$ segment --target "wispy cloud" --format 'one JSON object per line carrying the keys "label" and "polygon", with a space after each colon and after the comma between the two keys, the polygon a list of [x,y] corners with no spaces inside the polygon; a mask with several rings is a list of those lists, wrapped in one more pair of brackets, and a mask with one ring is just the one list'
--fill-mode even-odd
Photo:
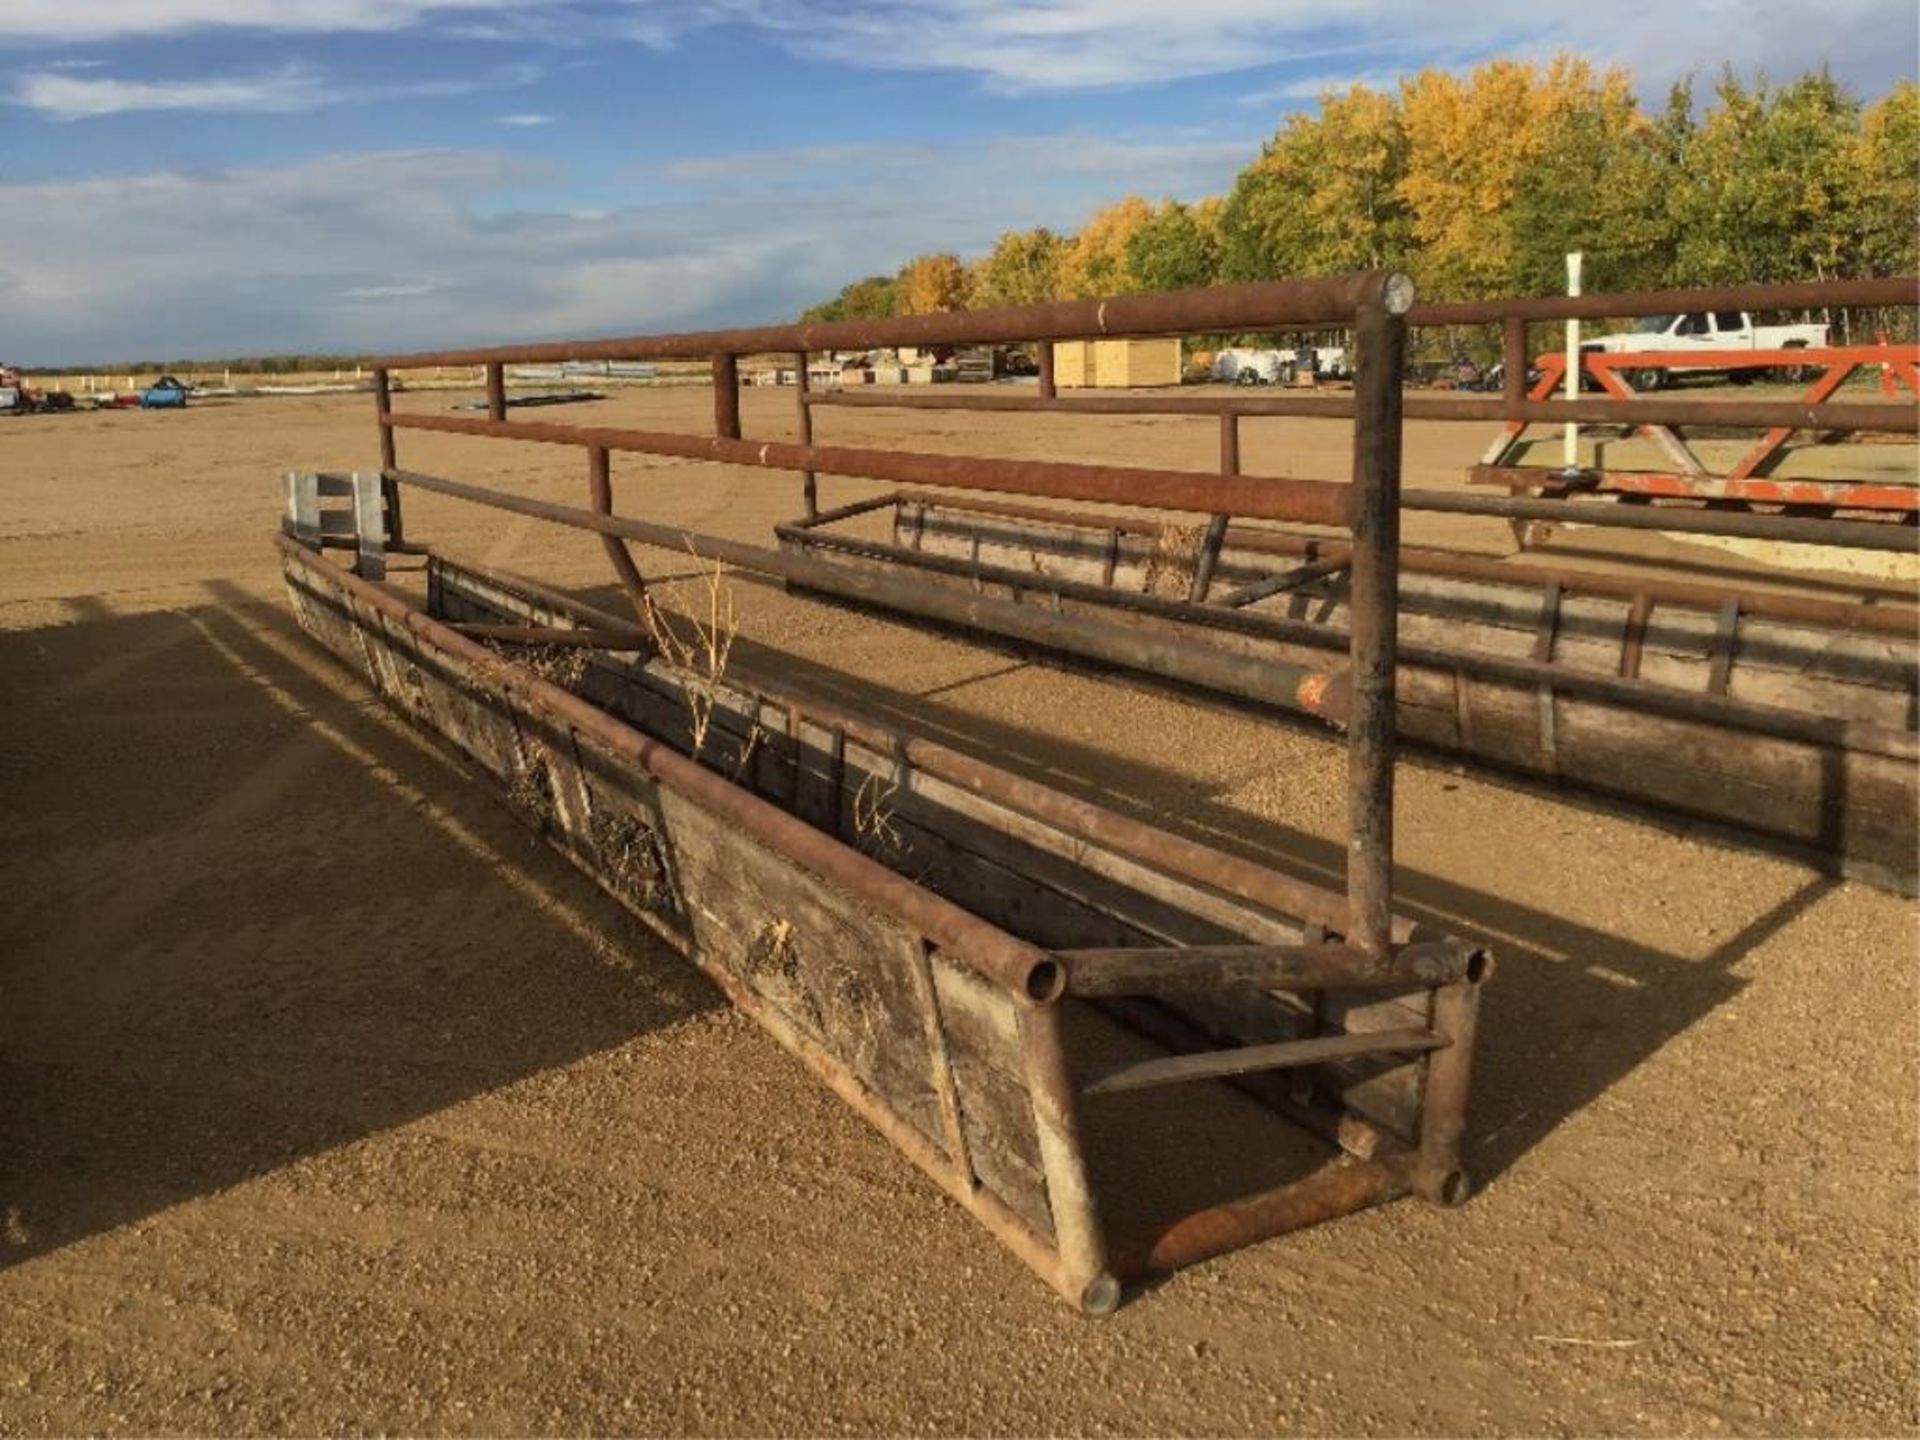
{"label": "wispy cloud", "polygon": [[10,103],[65,122],[131,112],[190,111],[237,113],[296,113],[341,103],[459,96],[534,84],[544,72],[538,67],[519,63],[465,80],[436,80],[368,86],[338,84],[316,68],[298,61],[252,73],[159,80],[135,80],[48,68],[16,74],[6,96]]}
{"label": "wispy cloud", "polygon": [[[846,153],[795,188],[741,179],[778,160],[766,152],[731,170],[716,156],[702,179],[664,188],[657,176],[635,176],[625,202],[501,210],[503,197],[531,194],[559,179],[561,168],[495,152],[417,151],[345,156],[270,167],[0,185],[0,212],[8,216],[8,245],[0,257],[9,345],[28,361],[84,360],[145,351],[209,355],[274,349],[349,350],[766,321],[789,317],[860,273],[894,270],[906,255],[936,247],[980,254],[1008,224],[1070,226],[1129,187],[1189,197],[1221,188],[1247,156],[1245,140],[1226,155],[1211,142],[1114,142],[1090,152],[1082,134],[1000,136],[894,155],[878,176]],[[143,236],[140,267],[122,265],[125,235]]]}
{"label": "wispy cloud", "polygon": [[496,123],[507,127],[529,128],[546,126],[555,123],[555,117],[549,114],[535,113],[515,113],[498,116]]}
{"label": "wispy cloud", "polygon": [[0,41],[80,44],[103,40],[161,36],[213,29],[247,29],[270,32],[314,34],[402,30],[439,18],[520,9],[543,0],[88,0],[84,3],[58,5],[30,0],[0,7]]}
{"label": "wispy cloud", "polygon": [[1650,83],[1726,62],[1790,75],[1825,60],[1841,75],[1866,81],[1911,72],[1919,33],[1910,0],[1826,0],[1817,35],[1808,34],[1805,7],[1794,0],[1716,0],[1649,8],[1598,8],[1584,0],[1477,0],[1472,6],[1408,4],[1403,0],[1215,0],[968,0],[742,0],[745,14],[798,53],[861,67],[961,70],[978,74],[993,88],[1018,92],[1140,85],[1264,67],[1311,64],[1324,71],[1328,55],[1350,57],[1352,75],[1388,69],[1409,57],[1447,56],[1470,60],[1501,52],[1546,53],[1563,46],[1631,65]]}
{"label": "wispy cloud", "polygon": [[[1338,67],[1357,76],[1440,55],[1451,65],[1502,52],[1540,54],[1564,47],[1633,66],[1646,84],[1726,63],[1790,75],[1824,61],[1844,80],[1873,88],[1912,70],[1917,31],[1911,0],[1823,0],[1817,29],[1810,32],[1803,0],[1695,0],[1689,4],[1608,9],[1583,0],[1476,0],[1471,6],[1410,4],[1402,0],[1178,0],[714,0],[94,0],[57,6],[46,0],[0,5],[0,45],[72,45],[227,28],[279,35],[416,30],[521,43],[629,42],[667,48],[692,30],[725,22],[753,30],[795,54],[860,69],[939,70],[973,74],[994,90],[1024,92],[1136,86],[1264,68],[1311,66],[1317,76]],[[1302,99],[1304,80],[1284,83],[1269,99]]]}
{"label": "wispy cloud", "polygon": [[354,286],[339,292],[342,298],[354,300],[413,298],[429,294],[439,287],[429,282],[417,283],[395,283]]}
{"label": "wispy cloud", "polygon": [[[1276,105],[1289,106],[1316,99],[1328,92],[1344,93],[1358,86],[1384,91],[1393,91],[1402,77],[1421,67],[1411,64],[1403,69],[1377,68],[1360,73],[1348,72],[1320,73],[1262,88],[1237,97],[1239,105],[1255,108],[1269,108]],[[1445,69],[1454,67],[1437,58],[1422,63]]]}
{"label": "wispy cloud", "polygon": [[187,110],[266,113],[302,111],[328,103],[334,97],[318,73],[296,63],[256,74],[182,80],[138,81],[54,71],[30,72],[16,77],[9,95],[11,102],[61,120],[81,120],[131,111]]}

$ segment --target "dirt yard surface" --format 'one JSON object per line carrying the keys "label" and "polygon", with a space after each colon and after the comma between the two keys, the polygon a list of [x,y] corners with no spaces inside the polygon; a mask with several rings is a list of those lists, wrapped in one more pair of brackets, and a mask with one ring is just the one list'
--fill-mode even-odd
{"label": "dirt yard surface", "polygon": [[[307,642],[289,620],[269,546],[284,468],[373,466],[370,401],[320,396],[0,423],[0,1362],[0,1432],[259,1432],[1912,1434],[1919,1430],[1916,906],[1794,864],[1412,760],[1401,771],[1402,908],[1493,945],[1468,1160],[1484,1189],[1455,1212],[1405,1201],[1193,1268],[1097,1322],[1074,1315],[779,1048]],[[1177,829],[1324,882],[1341,864],[1341,749],[1313,730],[1044,666],[739,580],[743,657]],[[1205,466],[1213,438],[1206,422],[830,413],[821,437]],[[757,540],[798,506],[791,478],[623,456],[615,480],[621,508]],[[413,535],[602,595],[609,576],[591,538],[423,496],[407,512]],[[402,463],[583,504],[576,452],[401,434]],[[1275,421],[1248,427],[1250,472],[1343,475],[1345,425]],[[1409,427],[1409,482],[1455,485],[1489,438],[1479,427]],[[538,417],[701,427],[701,392],[634,393]],[[1415,516],[1409,535],[1505,553],[1502,526]],[[787,434],[792,393],[749,392],[748,433]],[[1586,532],[1561,553],[1630,563]],[[1736,562],[1665,547],[1690,574]],[[828,480],[826,504],[863,492]]]}

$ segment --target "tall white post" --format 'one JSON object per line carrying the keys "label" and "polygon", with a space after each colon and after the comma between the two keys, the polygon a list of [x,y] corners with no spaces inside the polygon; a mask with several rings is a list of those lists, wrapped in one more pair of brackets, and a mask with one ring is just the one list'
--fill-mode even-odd
{"label": "tall white post", "polygon": [[[1570,400],[1578,400],[1580,393],[1582,373],[1580,350],[1580,325],[1577,318],[1569,318],[1566,323],[1565,348],[1565,397]],[[1563,466],[1570,472],[1578,469],[1578,424],[1569,421],[1563,428]],[[1569,297],[1581,295],[1583,252],[1570,252],[1566,257]]]}

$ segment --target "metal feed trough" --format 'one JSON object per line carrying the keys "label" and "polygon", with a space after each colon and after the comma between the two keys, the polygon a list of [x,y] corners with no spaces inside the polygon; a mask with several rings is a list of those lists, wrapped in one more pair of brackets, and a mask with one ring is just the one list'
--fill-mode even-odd
{"label": "metal feed trough", "polygon": [[[1411,1192],[1446,1205],[1466,1196],[1460,1153],[1484,952],[1394,918],[1391,905],[1398,486],[1405,279],[1373,275],[893,320],[398,357],[375,370],[384,467],[380,475],[289,475],[282,562],[299,622],[396,707],[459,753],[570,858],[686,956],[1063,1296],[1092,1313],[1114,1308],[1124,1282]],[[1126,625],[1018,605],[613,514],[611,454],[621,450],[804,471],[810,509],[818,474],[1340,526],[1350,557],[1353,613],[1345,652],[1307,664],[1223,656],[1267,676],[1274,701],[1345,726],[1351,775],[1347,888],[1336,894],[1059,793],[1036,781],[796,693],[773,678],[660,652],[662,632],[629,540],[921,615],[1101,655],[1139,643]],[[1351,483],[1279,480],[815,445],[802,395],[799,443],[740,439],[736,357],[813,349],[1261,329],[1291,324],[1353,326],[1360,349]],[[506,420],[502,366],[509,361],[712,359],[717,433],[699,436]],[[599,533],[636,614],[616,617],[530,581],[435,553],[405,536],[401,497],[415,487]],[[553,504],[399,468],[394,433],[410,428],[583,447],[585,507]],[[489,419],[394,412],[389,371],[445,362],[488,366]],[[1200,1123],[1204,1096],[1314,1141],[1312,1153],[1256,1151]],[[1170,1179],[1226,1177],[1250,1158],[1270,1160],[1248,1191],[1193,1199]],[[391,554],[424,557],[425,594],[385,575]]]}
{"label": "metal feed trough", "polygon": [[[1585,791],[1806,857],[1895,890],[1913,891],[1920,854],[1916,621],[1910,605],[1809,598],[1424,549],[1401,553],[1399,723],[1409,739],[1499,771]],[[836,562],[840,572],[817,589],[863,599],[866,575],[910,576],[970,595],[975,628],[1264,704],[1297,709],[1295,673],[1325,668],[1350,643],[1353,558],[1340,538],[1245,524],[1249,512],[1218,511],[1203,531],[1136,515],[1066,511],[907,490],[824,512],[815,507],[777,532],[795,555]],[[1545,400],[1524,392],[1528,322],[1653,312],[1914,304],[1916,282],[1897,279],[1415,306],[1411,324],[1501,324],[1509,357],[1503,397],[1408,396],[1403,413],[1433,420],[1581,421],[1599,426],[1771,426],[1761,445],[1775,451],[1790,429],[1913,436],[1920,418],[1911,404],[1819,402],[1646,399]],[[1559,497],[1402,492],[1402,509],[1503,516],[1520,525],[1567,523],[1913,554],[1918,476],[1871,519],[1835,518],[1831,501],[1817,513],[1763,513],[1758,491],[1686,505],[1576,501],[1564,493],[1581,478],[1535,468],[1527,484]],[[1238,478],[1242,422],[1272,416],[1356,416],[1365,398],[1340,394],[1057,396],[1043,378],[1038,393],[872,392],[807,396],[808,406],[1085,414],[1218,416],[1220,474]],[[1070,621],[1103,618],[1127,637],[1095,646]]]}

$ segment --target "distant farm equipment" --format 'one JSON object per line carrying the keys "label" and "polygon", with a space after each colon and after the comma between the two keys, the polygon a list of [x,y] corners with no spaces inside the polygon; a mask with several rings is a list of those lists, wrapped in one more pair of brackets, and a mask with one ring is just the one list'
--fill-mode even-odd
{"label": "distant farm equipment", "polygon": [[1352,373],[1345,347],[1302,345],[1289,350],[1230,347],[1219,352],[1213,360],[1209,375],[1211,380],[1244,385],[1276,385],[1309,384],[1322,379],[1351,379]]}
{"label": "distant farm equipment", "polygon": [[64,391],[41,391],[28,386],[18,370],[7,366],[0,366],[0,414],[17,415],[72,412],[75,408],[74,396]]}
{"label": "distant farm equipment", "polygon": [[171,375],[165,375],[139,394],[139,407],[144,409],[186,408],[190,389],[188,385]]}

